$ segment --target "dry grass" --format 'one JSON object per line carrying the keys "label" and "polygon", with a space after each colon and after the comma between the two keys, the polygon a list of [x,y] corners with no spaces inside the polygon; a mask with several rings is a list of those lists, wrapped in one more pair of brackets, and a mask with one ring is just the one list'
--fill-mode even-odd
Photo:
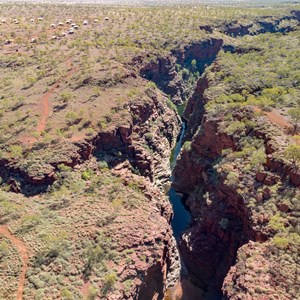
{"label": "dry grass", "polygon": [[[128,65],[135,56],[143,56],[145,63],[158,55],[166,55],[170,50],[205,37],[205,33],[199,30],[199,23],[217,23],[222,20],[231,19],[245,19],[245,10],[240,8],[194,7],[184,7],[180,9],[174,7],[146,8],[115,8],[87,5],[78,7],[74,6],[52,5],[2,5],[1,18],[6,23],[0,23],[1,67],[0,83],[1,91],[0,115],[1,113],[0,130],[2,144],[20,144],[21,148],[31,147],[34,142],[43,142],[50,143],[57,140],[79,140],[96,132],[100,118],[111,113],[112,108],[121,106],[132,98],[132,89],[138,94],[145,84],[131,76],[135,73]],[[247,20],[256,15],[266,15],[270,12],[266,9],[257,10],[253,8],[247,10]],[[74,29],[74,34],[67,33],[72,24],[66,24],[67,19],[72,19],[71,23],[77,24],[79,29]],[[271,15],[284,15],[285,11],[273,7]],[[43,100],[49,92],[49,107],[45,112]],[[11,156],[8,147],[2,147],[2,156]],[[67,116],[76,119],[69,122]],[[88,25],[83,25],[84,20],[88,20]],[[69,75],[72,64],[74,70]],[[55,28],[50,27],[55,23]],[[62,36],[63,31],[67,36]],[[6,41],[12,42],[6,45]]]}
{"label": "dry grass", "polygon": [[[82,299],[81,290],[85,280],[89,280],[92,285],[104,288],[106,277],[113,271],[122,272],[124,267],[132,262],[130,257],[135,251],[128,251],[134,241],[130,235],[136,231],[136,236],[151,235],[151,230],[160,230],[157,222],[153,219],[153,227],[142,227],[137,231],[133,228],[152,211],[139,187],[146,184],[137,176],[133,177],[129,185],[124,185],[122,178],[117,175],[113,175],[110,170],[102,167],[95,161],[91,161],[79,170],[73,170],[69,168],[62,168],[60,178],[47,194],[28,198],[20,196],[16,197],[9,193],[2,191],[0,200],[1,216],[4,223],[8,224],[13,234],[25,242],[30,259],[29,267],[26,274],[26,284],[24,290],[24,299],[52,299],[63,294],[66,289],[77,299]],[[22,263],[15,248],[11,246],[7,239],[1,237],[0,246],[1,280],[8,283],[1,285],[0,294],[1,299],[16,291],[20,267]],[[92,252],[88,249],[95,249],[95,247],[104,252],[100,259],[93,262],[91,266],[87,267],[87,263]],[[118,281],[116,288],[121,287]]]}
{"label": "dry grass", "polygon": [[[60,161],[71,164],[69,154],[74,152],[74,142],[91,139],[100,131],[112,125],[123,124],[132,119],[127,104],[136,99],[142,101],[149,83],[138,75],[141,65],[131,65],[133,57],[140,56],[145,64],[158,56],[167,55],[171,50],[205,38],[207,34],[199,30],[199,25],[204,23],[215,24],[222,20],[245,19],[245,10],[232,8],[184,7],[179,10],[175,7],[161,8],[114,8],[95,6],[0,5],[0,19],[7,20],[0,25],[0,163],[2,158],[12,161],[30,177],[51,173]],[[154,231],[164,236],[159,219],[152,219],[153,204],[143,194],[140,188],[151,184],[131,174],[126,185],[121,177],[115,174],[102,162],[92,159],[73,169],[61,164],[57,169],[55,183],[42,194],[27,197],[9,192],[10,186],[1,179],[0,204],[1,224],[7,225],[15,236],[23,240],[27,247],[30,259],[23,299],[82,299],[87,286],[86,281],[90,282],[89,294],[104,294],[114,287],[116,291],[130,287],[134,276],[125,277],[123,270],[132,263],[133,258],[143,266],[146,251],[155,254],[159,243],[147,240]],[[1,280],[0,297],[5,299],[15,293],[21,261],[16,250],[7,239],[0,236],[0,276]],[[71,26],[64,22],[70,18],[80,27],[74,30],[74,34],[60,35]],[[248,9],[247,18],[271,13],[267,10]],[[285,15],[285,9],[273,9],[272,15]],[[52,23],[57,24],[61,21],[64,25],[51,28]],[[140,251],[132,252],[131,247],[137,247]],[[148,263],[157,258],[148,256]],[[83,20],[89,20],[89,25],[83,25]],[[142,245],[146,240],[150,245]]]}

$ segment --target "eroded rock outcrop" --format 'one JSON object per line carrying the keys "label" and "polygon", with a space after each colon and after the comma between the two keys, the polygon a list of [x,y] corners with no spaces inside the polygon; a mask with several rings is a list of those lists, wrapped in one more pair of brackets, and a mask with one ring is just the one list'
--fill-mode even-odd
{"label": "eroded rock outcrop", "polygon": [[[237,261],[236,265],[232,267],[226,277],[223,285],[224,299],[261,299],[281,299],[285,300],[298,298],[299,282],[297,278],[297,262],[287,257],[291,256],[288,250],[284,259],[283,255],[279,255],[278,250],[273,246],[269,244],[265,244],[256,243],[251,241],[239,249],[237,256]],[[258,275],[257,270],[262,270]],[[287,288],[290,292],[286,293]]]}
{"label": "eroded rock outcrop", "polygon": [[143,99],[137,99],[131,103],[125,105],[121,114],[115,113],[108,126],[100,130],[96,136],[80,141],[72,143],[68,142],[64,142],[53,145],[38,145],[29,150],[35,154],[28,159],[26,155],[22,158],[8,160],[3,158],[0,163],[2,166],[0,174],[5,181],[13,181],[17,183],[19,192],[30,193],[34,194],[46,190],[48,186],[53,184],[56,179],[56,172],[58,172],[61,165],[73,167],[84,162],[94,155],[101,158],[105,158],[112,167],[127,159],[131,161],[134,168],[138,169],[141,175],[149,177],[153,181],[168,181],[169,171],[168,165],[170,153],[179,131],[180,119],[176,112],[167,105],[167,96],[154,89],[147,89]]}
{"label": "eroded rock outcrop", "polygon": [[[180,128],[180,119],[176,111],[167,105],[167,97],[156,88],[145,89],[144,97],[134,100],[122,107],[120,113],[116,112],[105,128],[100,129],[96,136],[78,142],[53,145],[47,145],[47,153],[44,148],[32,149],[37,158],[27,162],[27,158],[9,161],[3,160],[1,174],[12,192],[25,193],[31,199],[47,197],[51,191],[58,190],[68,176],[67,171],[77,173],[77,179],[69,179],[76,184],[87,174],[83,185],[80,189],[86,194],[93,193],[104,202],[98,207],[90,208],[90,203],[80,210],[88,215],[88,232],[80,225],[81,220],[75,224],[72,217],[65,222],[74,226],[72,244],[78,248],[77,238],[94,242],[97,238],[98,227],[105,232],[105,238],[113,240],[114,248],[119,258],[118,264],[111,259],[107,262],[109,267],[115,270],[115,288],[107,290],[107,299],[163,299],[166,288],[178,281],[180,270],[180,260],[171,226],[172,210],[171,205],[162,190],[163,184],[169,180],[170,173],[169,158]],[[50,208],[66,216],[72,215],[77,212],[76,201],[66,201],[66,205],[53,204]],[[80,252],[78,250],[74,256],[77,261],[78,271],[66,275],[82,279],[81,269],[86,273]],[[87,286],[91,280],[97,282],[97,288],[103,292],[105,285],[91,269],[85,279]],[[61,272],[58,262],[51,258],[44,269],[53,271],[58,276]],[[107,190],[113,181],[118,182],[111,192],[114,196],[96,190],[102,186]],[[96,174],[100,181],[99,185],[91,187],[90,174]],[[119,189],[128,189],[133,192],[126,195],[119,195]],[[32,274],[39,277],[39,271],[30,265]],[[114,176],[109,179],[99,179],[103,176]],[[96,218],[101,219],[100,223],[96,226]],[[92,214],[97,215],[91,223]],[[117,202],[113,206],[110,201]],[[34,255],[42,255],[33,251]],[[104,170],[99,168],[99,162]],[[102,222],[102,216],[107,216]]]}
{"label": "eroded rock outcrop", "polygon": [[299,20],[297,12],[295,10],[294,15],[286,16],[279,18],[273,18],[268,16],[259,18],[257,20],[245,23],[237,21],[227,22],[225,24],[221,24],[217,26],[217,30],[219,30],[224,33],[231,36],[238,37],[236,36],[254,35],[264,33],[276,33],[274,32],[286,33],[295,30],[297,26]]}
{"label": "eroded rock outcrop", "polygon": [[[192,224],[183,235],[179,247],[184,261],[193,282],[206,290],[206,298],[211,299],[216,295],[223,295],[224,299],[255,299],[272,296],[278,299],[292,299],[299,296],[296,291],[299,283],[295,278],[295,271],[288,277],[293,284],[293,289],[289,290],[288,284],[281,283],[279,279],[286,275],[286,269],[281,271],[278,262],[283,260],[283,249],[289,249],[290,265],[297,266],[297,234],[293,235],[295,228],[295,217],[298,213],[299,207],[285,196],[289,193],[295,198],[299,197],[298,183],[299,171],[281,157],[288,143],[282,130],[266,120],[263,116],[255,116],[252,107],[238,107],[230,110],[230,121],[239,124],[242,120],[247,125],[240,131],[232,132],[226,128],[224,119],[229,117],[225,109],[205,109],[204,105],[214,99],[211,88],[218,84],[205,75],[198,83],[195,94],[191,97],[184,114],[189,126],[186,135],[186,141],[173,173],[174,177],[173,188],[187,195],[186,203],[190,209],[193,219]],[[251,167],[254,156],[243,154],[243,148],[256,142],[262,163],[259,170]],[[266,260],[264,269],[260,270],[261,262],[251,265],[244,262],[245,257],[253,257],[255,253],[263,256],[262,261]],[[261,277],[255,278],[256,272],[261,272]],[[209,71],[214,73],[214,65]],[[271,251],[272,255],[262,254]],[[287,229],[285,235],[280,231]],[[254,120],[253,124],[245,121]],[[276,269],[276,273],[271,270]]]}
{"label": "eroded rock outcrop", "polygon": [[196,59],[197,65],[195,71],[202,73],[205,67],[213,62],[221,48],[223,43],[222,39],[212,38],[194,43],[185,46],[181,49],[174,49],[168,57],[160,58],[154,62],[152,61],[140,70],[140,75],[156,83],[159,88],[171,97],[173,102],[177,104],[181,104],[189,97],[192,92],[187,84],[190,75],[180,76],[179,71],[176,65],[188,70],[192,69],[191,61]]}

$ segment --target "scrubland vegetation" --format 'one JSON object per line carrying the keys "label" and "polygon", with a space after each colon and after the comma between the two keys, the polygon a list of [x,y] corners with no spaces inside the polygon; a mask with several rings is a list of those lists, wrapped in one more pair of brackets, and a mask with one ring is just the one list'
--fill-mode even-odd
{"label": "scrubland vegetation", "polygon": [[[208,78],[219,83],[207,90],[212,100],[205,106],[210,115],[219,116],[222,111],[224,133],[238,140],[238,151],[224,150],[224,157],[214,169],[222,169],[228,185],[247,195],[247,177],[262,169],[267,157],[262,139],[251,134],[257,125],[251,116],[239,118],[241,110],[256,109],[256,117],[273,110],[282,112],[287,123],[293,125],[281,150],[282,159],[295,168],[299,168],[299,92],[300,72],[299,30],[286,34],[268,34],[235,38],[222,33],[218,26],[234,19],[244,24],[262,16],[282,17],[292,8],[244,8],[190,7],[114,8],[88,5],[84,6],[0,4],[0,166],[6,166],[1,170],[0,211],[0,226],[8,227],[12,233],[26,244],[29,257],[23,299],[99,299],[120,290],[130,291],[134,280],[139,281],[141,276],[133,272],[125,276],[120,270],[121,266],[132,266],[133,257],[141,263],[155,262],[157,246],[164,242],[147,240],[154,231],[161,232],[160,224],[150,218],[152,209],[149,196],[143,193],[147,185],[139,170],[131,166],[129,177],[124,179],[110,164],[110,153],[94,153],[79,164],[73,163],[82,153],[80,146],[87,141],[92,144],[96,136],[120,125],[130,128],[141,120],[129,110],[129,104],[147,99],[147,94],[158,90],[157,85],[140,76],[141,67],[170,55],[190,44],[213,37],[223,38],[225,43],[232,43],[241,53],[220,52],[217,62],[209,69]],[[272,234],[272,247],[279,252],[287,251],[293,260],[297,259],[295,249],[299,249],[299,190],[280,181],[268,188],[268,202],[258,203],[265,194],[266,187],[262,185],[256,188],[257,198],[246,199],[255,214],[267,214],[270,218],[268,229]],[[22,261],[18,252],[8,239],[0,234],[0,297],[5,299],[16,294]],[[192,60],[189,69],[178,64],[176,71],[183,80],[188,79],[190,87],[194,87],[199,77],[196,60]],[[140,132],[146,143],[140,146],[155,156],[151,142],[155,137],[152,132]],[[154,227],[135,228],[134,219],[142,215]],[[134,252],[129,246],[143,244],[145,239],[152,255],[145,256],[146,251]],[[231,171],[230,165],[238,164],[245,176],[242,183],[239,174]],[[198,28],[205,23],[215,29],[212,34]],[[173,111],[177,108],[166,95],[165,105]],[[115,148],[114,155],[124,163],[126,156]],[[185,142],[183,151],[192,151],[192,142]],[[21,189],[22,180],[27,180],[27,189]],[[288,211],[278,209],[279,204],[288,207]],[[42,182],[45,174],[49,175],[49,182]],[[155,120],[151,126],[158,128]],[[159,214],[165,214],[160,206]],[[141,240],[132,242],[133,237]],[[124,227],[131,229],[124,233]],[[226,227],[226,221],[221,224]]]}
{"label": "scrubland vegetation", "polygon": [[[299,47],[299,31],[287,35],[277,34],[266,34],[253,37],[246,37],[238,39],[238,46],[248,48],[243,54],[224,52],[219,55],[217,66],[209,75],[211,80],[216,80],[219,84],[211,88],[208,92],[214,97],[214,101],[210,101],[207,106],[208,110],[212,113],[217,114],[224,109],[224,129],[227,134],[235,135],[239,138],[257,125],[251,119],[240,120],[234,119],[233,111],[249,106],[256,110],[257,115],[261,114],[263,111],[277,113],[278,119],[278,125],[284,128],[288,123],[289,128],[285,128],[292,138],[290,142],[298,144],[297,136],[298,130],[300,106],[300,92],[299,88],[300,84],[299,61],[300,54]],[[279,123],[280,119],[285,120],[283,125]],[[298,158],[294,158],[294,163]]]}
{"label": "scrubland vegetation", "polygon": [[[178,9],[174,8],[118,8],[83,6],[78,9],[72,6],[54,5],[49,6],[13,5],[2,5],[1,23],[0,28],[2,33],[0,43],[2,48],[1,61],[1,103],[0,112],[2,116],[1,128],[2,144],[18,144],[21,139],[23,151],[31,142],[46,143],[56,143],[60,140],[75,139],[93,135],[101,118],[110,113],[112,108],[120,107],[138,93],[143,85],[140,81],[137,88],[130,80],[132,71],[128,71],[128,64],[132,64],[132,58],[141,56],[144,64],[158,56],[164,56],[172,50],[205,38],[205,32],[199,30],[199,24],[216,24],[225,20],[240,19],[244,22],[258,15],[268,15],[268,9],[248,9],[246,18],[243,8],[230,8],[202,7]],[[78,30],[74,29],[74,34],[67,34],[71,24],[66,24],[67,19],[72,19],[71,23],[78,25]],[[281,9],[272,9],[272,15],[284,15],[285,11]],[[45,109],[47,92],[50,93],[50,107]],[[2,155],[10,155],[9,149],[5,147],[1,149]],[[85,20],[89,22],[83,26]]]}
{"label": "scrubland vegetation", "polygon": [[[94,136],[98,129],[106,125],[115,109],[122,110],[123,105],[141,93],[145,84],[131,76],[141,67],[140,62],[132,62],[138,56],[144,65],[159,56],[165,56],[172,50],[205,38],[207,34],[199,29],[200,24],[216,25],[227,20],[235,19],[244,22],[260,15],[281,16],[289,10],[280,8],[248,9],[246,14],[243,8],[189,7],[180,10],[174,7],[132,8],[117,8],[86,6],[77,7],[58,5],[3,5],[1,7],[0,44],[2,49],[1,58],[1,104],[0,108],[1,120],[0,128],[1,136],[1,156],[5,158],[19,158],[34,144],[41,147]],[[77,25],[79,29],[73,29],[73,34],[67,33],[71,25]],[[187,70],[183,70],[183,79]],[[83,25],[85,19],[88,25]],[[297,76],[297,72],[292,76]]]}
{"label": "scrubland vegetation", "polygon": [[[221,52],[216,61],[208,70],[205,76],[209,83],[209,87],[204,93],[206,116],[206,120],[218,120],[218,134],[225,134],[231,138],[234,145],[227,149],[223,149],[221,156],[212,163],[210,182],[216,185],[221,182],[238,195],[248,209],[251,216],[251,225],[256,233],[260,232],[262,241],[258,238],[259,242],[269,241],[263,244],[265,248],[260,253],[257,249],[247,258],[246,251],[238,251],[238,272],[246,272],[249,279],[248,284],[255,281],[255,271],[270,275],[280,287],[288,290],[289,297],[294,299],[299,298],[299,281],[297,277],[298,260],[300,243],[299,219],[300,199],[299,187],[292,186],[289,176],[284,176],[284,169],[273,167],[271,163],[273,158],[285,165],[299,175],[300,148],[299,141],[300,83],[299,70],[300,53],[299,48],[300,36],[299,30],[285,35],[279,34],[269,34],[241,37],[236,40],[236,52]],[[268,295],[268,289],[262,284],[255,289],[246,291],[256,300],[262,295]],[[223,218],[220,222],[220,226],[226,231],[230,219]],[[265,259],[272,265],[272,269],[267,265],[263,266],[258,270],[256,266]],[[193,152],[193,144],[186,142],[183,151]],[[210,191],[200,197],[208,202],[212,196]],[[232,283],[230,288],[237,293],[242,291]],[[281,278],[288,278],[289,285],[280,282]],[[203,187],[199,186],[198,196],[203,193]]]}
{"label": "scrubland vegetation", "polygon": [[[24,299],[42,299],[49,298],[53,299],[61,295],[63,299],[82,299],[81,288],[86,280],[90,282],[90,289],[85,296],[89,299],[94,299],[98,293],[105,295],[113,289],[117,279],[115,273],[121,264],[130,263],[131,249],[121,251],[119,241],[123,237],[114,231],[123,226],[128,209],[140,215],[141,204],[145,200],[140,188],[144,183],[137,178],[131,180],[129,185],[125,186],[121,178],[112,174],[104,163],[94,161],[76,171],[62,164],[56,183],[51,188],[46,195],[27,198],[7,192],[1,191],[0,200],[1,224],[8,224],[15,235],[22,237],[30,252],[30,265],[26,273],[26,284],[24,288]],[[1,278],[3,284],[0,291],[1,295],[5,299],[10,295],[14,294],[18,286],[19,269],[22,264],[15,249],[11,246],[8,240],[1,238],[0,248]],[[101,287],[99,291],[99,282]]]}

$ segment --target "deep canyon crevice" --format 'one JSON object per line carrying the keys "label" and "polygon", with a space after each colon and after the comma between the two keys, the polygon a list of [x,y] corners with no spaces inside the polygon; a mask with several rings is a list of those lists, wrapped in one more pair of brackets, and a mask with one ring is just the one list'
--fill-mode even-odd
{"label": "deep canyon crevice", "polygon": [[[155,264],[150,264],[138,273],[140,281],[133,289],[131,296],[135,299],[162,299],[167,286],[179,279],[180,264],[177,250],[170,226],[172,215],[170,204],[166,202],[166,197],[157,191],[168,184],[170,173],[169,158],[180,130],[180,117],[167,103],[171,99],[176,105],[188,101],[182,118],[187,122],[185,140],[191,142],[191,151],[182,151],[174,171],[173,188],[189,197],[185,203],[191,212],[192,222],[180,241],[178,246],[190,280],[207,292],[207,297],[221,297],[221,289],[224,279],[235,260],[238,249],[251,240],[256,241],[259,235],[255,231],[247,209],[238,193],[224,184],[223,179],[217,180],[214,168],[223,150],[237,147],[234,139],[218,130],[218,119],[206,119],[204,107],[207,100],[203,95],[210,83],[205,75],[198,77],[194,85],[187,83],[191,77],[184,78],[177,73],[184,68],[190,69],[192,60],[197,61],[197,69],[192,71],[201,75],[207,66],[213,64],[220,50],[243,51],[232,45],[225,44],[222,38],[210,38],[173,51],[166,57],[162,57],[142,67],[138,72],[142,77],[154,82],[160,90],[149,88],[144,99],[130,103],[125,107],[128,112],[120,124],[116,124],[100,131],[93,140],[73,143],[68,157],[48,164],[48,168],[34,176],[15,161],[0,160],[1,175],[8,183],[12,191],[26,194],[34,186],[36,195],[56,182],[56,173],[60,164],[73,167],[93,157],[106,161],[111,169],[123,164],[131,172],[147,179],[150,187],[151,183],[155,188],[143,187],[143,192],[151,201],[155,198],[155,214],[165,227],[165,237],[158,236],[161,247],[161,260]],[[231,24],[223,24],[220,31],[233,36],[249,34],[250,25],[246,30],[236,22]],[[273,23],[259,22],[262,29],[256,33],[283,31],[289,31],[293,28],[284,29],[277,27],[281,20]],[[271,160],[268,162],[270,169],[286,168]],[[299,180],[297,176],[292,176],[291,170],[285,170],[292,179]],[[142,58],[137,58],[134,63],[142,62]]]}

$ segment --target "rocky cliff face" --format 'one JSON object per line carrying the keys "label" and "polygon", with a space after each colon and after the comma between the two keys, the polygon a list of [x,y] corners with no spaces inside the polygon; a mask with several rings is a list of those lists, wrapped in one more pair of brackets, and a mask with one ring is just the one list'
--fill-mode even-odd
{"label": "rocky cliff face", "polygon": [[201,129],[194,135],[190,151],[183,151],[174,171],[174,188],[184,193],[189,195],[187,203],[195,220],[192,225],[183,236],[180,245],[180,251],[188,269],[195,283],[205,289],[209,286],[209,293],[213,293],[221,288],[223,280],[230,267],[234,262],[237,249],[255,236],[249,220],[249,213],[243,205],[240,205],[243,201],[240,195],[233,189],[229,187],[217,178],[217,174],[213,167],[219,157],[224,149],[236,149],[235,141],[229,136],[223,133],[218,130],[219,119],[203,121]]}
{"label": "rocky cliff face", "polygon": [[[58,189],[68,175],[61,175],[67,171],[79,175],[87,169],[97,177],[101,182],[91,190],[102,202],[92,209],[88,201],[92,179],[83,184],[86,202],[81,209],[81,215],[88,214],[88,233],[85,225],[81,224],[83,217],[74,223],[74,216],[64,222],[73,227],[71,244],[79,248],[78,240],[87,239],[87,243],[96,239],[93,232],[100,226],[101,230],[106,232],[106,237],[114,242],[114,250],[120,259],[116,265],[113,258],[108,263],[110,268],[115,270],[117,278],[114,289],[108,292],[107,299],[163,299],[165,289],[179,279],[180,262],[175,240],[171,228],[172,208],[166,196],[162,191],[164,185],[169,179],[170,172],[169,159],[180,128],[180,120],[176,111],[167,105],[167,97],[157,89],[146,89],[142,98],[131,101],[114,114],[110,123],[92,138],[78,142],[49,146],[45,155],[44,149],[31,149],[38,159],[29,162],[25,159],[6,161],[2,161],[1,177],[5,180],[11,192],[28,194],[27,206],[38,197],[43,204],[44,199],[51,197],[51,191]],[[76,204],[81,198],[79,194],[76,200],[60,207],[57,199],[53,199],[54,203],[51,207],[65,218],[75,213],[77,209]],[[109,193],[129,189],[132,193],[119,195],[117,201],[113,198],[117,196],[106,195],[95,191],[102,186],[108,189],[112,181],[117,181],[118,185]],[[53,259],[44,268],[60,276],[61,271],[57,262]],[[86,284],[91,286],[91,282],[96,282],[99,290],[104,288],[100,278],[92,271]],[[31,274],[39,275],[39,271],[34,267],[35,256],[41,255],[28,246],[33,259],[29,266]],[[74,258],[79,269],[84,269],[80,251],[75,251]],[[81,271],[69,275],[80,281],[82,276]],[[17,217],[16,221],[9,222],[9,226],[19,226]],[[106,215],[110,216],[98,225],[99,219]],[[99,169],[98,162],[104,164],[104,173]],[[34,293],[34,288],[29,288],[30,293]],[[104,185],[100,180],[108,181]],[[95,214],[95,220],[91,220],[93,214]],[[100,179],[104,175],[108,179]],[[121,204],[128,200],[128,204]]]}
{"label": "rocky cliff face", "polygon": [[[138,239],[144,246],[139,251],[146,257],[156,257],[144,263],[136,262],[138,280],[136,286],[132,286],[132,293],[130,297],[123,294],[119,299],[162,299],[166,288],[178,280],[180,273],[180,266],[179,255],[170,225],[172,216],[172,210],[167,198],[160,190],[169,179],[170,174],[169,159],[171,151],[175,144],[179,130],[180,120],[176,112],[167,106],[166,96],[152,89],[146,91],[147,98],[140,101],[134,101],[127,106],[132,118],[126,125],[119,126],[115,131],[109,130],[104,139],[100,136],[95,143],[95,155],[106,157],[111,165],[123,172],[119,165],[125,158],[133,169],[152,183],[152,187],[145,185],[143,193],[150,199],[150,204],[155,206],[147,220],[143,219],[143,224],[135,221],[134,228],[149,226],[153,230],[148,238],[134,236],[133,231],[128,234],[133,234],[132,245],[127,249],[134,249]],[[156,251],[150,249],[155,245]],[[128,184],[132,181],[127,177]],[[154,219],[156,226],[152,227]],[[118,151],[123,154],[119,157]]]}
{"label": "rocky cliff face", "polygon": [[249,35],[254,35],[264,33],[276,33],[274,32],[286,33],[292,31],[296,29],[299,18],[299,11],[291,11],[292,15],[286,16],[280,18],[276,18],[268,16],[264,17],[257,17],[255,21],[244,22],[236,20],[229,22],[221,22],[215,26],[201,25],[200,29],[205,31],[211,33],[215,30],[231,36],[233,37]]}
{"label": "rocky cliff face", "polygon": [[142,68],[140,71],[141,76],[156,83],[161,90],[170,96],[173,102],[177,104],[182,104],[190,95],[191,91],[187,83],[189,80],[189,75],[180,75],[180,71],[184,68],[188,70],[192,69],[191,62],[193,59],[197,61],[197,65],[193,71],[203,72],[205,66],[210,64],[216,57],[221,48],[223,43],[222,39],[211,38],[206,40],[186,46],[181,49],[174,49],[168,57],[160,58],[156,62],[151,62]]}
{"label": "rocky cliff face", "polygon": [[145,94],[143,99],[137,99],[121,108],[122,112],[115,113],[111,122],[94,137],[92,138],[72,143],[63,142],[56,145],[45,145],[47,151],[43,148],[33,148],[29,151],[35,153],[36,159],[27,160],[27,155],[19,159],[1,159],[1,176],[5,181],[13,182],[14,191],[21,191],[27,193],[36,193],[44,190],[56,180],[56,172],[59,171],[59,165],[64,165],[72,167],[82,163],[93,156],[105,158],[110,165],[114,166],[128,159],[132,163],[132,167],[137,169],[141,175],[145,176],[158,183],[168,180],[169,172],[168,166],[170,153],[179,132],[180,121],[179,117],[175,111],[167,105],[167,97],[157,90],[152,89],[148,89]]}
{"label": "rocky cliff face", "polygon": [[[280,274],[275,274],[266,268],[260,271],[264,279],[256,278],[254,274],[259,268],[261,261],[249,268],[255,271],[248,270],[249,264],[244,262],[244,258],[254,256],[276,248],[273,238],[278,229],[274,229],[272,216],[278,210],[285,210],[288,218],[293,218],[292,208],[298,210],[292,203],[283,209],[286,193],[291,193],[295,198],[298,194],[297,189],[300,173],[288,163],[280,159],[282,149],[286,147],[284,135],[263,117],[255,116],[253,110],[247,107],[234,109],[230,112],[233,120],[254,120],[255,126],[246,127],[245,132],[235,135],[226,130],[224,110],[207,111],[203,106],[213,100],[211,90],[217,83],[205,75],[198,83],[196,91],[187,104],[184,116],[188,123],[186,142],[173,173],[174,177],[173,188],[189,196],[186,201],[194,220],[191,225],[183,235],[179,247],[183,258],[193,282],[207,291],[206,295],[207,299],[211,299],[217,294],[222,295],[221,287],[224,299],[242,299],[239,297],[259,298],[261,294],[284,299],[291,299],[297,294],[293,286],[293,291],[289,292],[288,285],[280,283],[279,277],[284,276],[286,271],[279,271],[280,267],[276,260],[282,260],[279,249],[267,259],[267,253],[262,260],[266,260],[268,265],[276,269]],[[239,159],[235,154],[242,150],[246,146],[242,143],[243,137],[259,139],[265,156],[263,168],[259,170],[245,171],[249,158]],[[290,255],[292,264],[297,265],[295,259],[297,255],[296,245],[291,242]],[[277,191],[277,187],[287,183],[291,184]],[[284,226],[293,228],[293,223],[287,222]],[[270,204],[275,205],[273,212],[270,211]],[[294,272],[288,279],[295,280]],[[214,65],[210,71],[214,72]]]}
{"label": "rocky cliff face", "polygon": [[96,155],[106,155],[112,165],[116,165],[128,158],[133,167],[138,170],[140,174],[149,178],[159,186],[169,178],[169,158],[171,150],[175,143],[179,131],[180,121],[179,117],[175,111],[167,105],[167,97],[153,89],[149,89],[145,92],[147,97],[142,100],[136,100],[129,104],[127,108],[130,115],[130,119],[124,121],[124,125],[121,124],[107,129],[103,132],[100,132],[98,136],[93,142],[95,146],[94,151]]}
{"label": "rocky cliff face", "polygon": [[[132,281],[130,288],[125,289],[121,283],[110,295],[108,299],[163,299],[165,290],[179,278],[180,265],[178,252],[170,224],[172,216],[172,209],[170,205],[166,200],[165,195],[156,187],[147,180],[140,187],[148,200],[135,215],[126,216],[127,221],[125,221],[118,230],[112,229],[109,231],[114,235],[113,240],[118,242],[118,252],[130,251],[132,254],[130,263],[127,262],[118,264],[118,272],[119,282]],[[123,165],[114,171],[129,185],[136,178],[140,176],[134,175]]]}

